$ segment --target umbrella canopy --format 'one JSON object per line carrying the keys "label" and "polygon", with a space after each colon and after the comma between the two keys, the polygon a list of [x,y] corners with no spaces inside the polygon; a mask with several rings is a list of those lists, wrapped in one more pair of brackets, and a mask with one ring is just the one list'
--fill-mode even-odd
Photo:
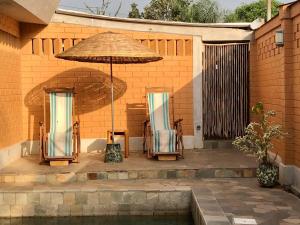
{"label": "umbrella canopy", "polygon": [[143,63],[157,61],[163,59],[160,55],[153,51],[149,48],[143,45],[136,40],[127,36],[127,35],[117,33],[109,32],[100,33],[81,41],[76,45],[57,55],[55,57],[67,60],[86,62],[99,63],[128,64]]}

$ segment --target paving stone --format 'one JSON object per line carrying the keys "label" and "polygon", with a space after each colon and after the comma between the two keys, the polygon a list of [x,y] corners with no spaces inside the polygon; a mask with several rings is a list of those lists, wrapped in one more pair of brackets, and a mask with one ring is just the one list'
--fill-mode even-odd
{"label": "paving stone", "polygon": [[214,177],[217,178],[231,178],[242,177],[242,171],[240,170],[224,169],[217,169],[216,168]]}
{"label": "paving stone", "polygon": [[96,192],[90,192],[88,193],[87,194],[87,203],[90,205],[94,205],[99,204],[99,202],[98,193]]}
{"label": "paving stone", "polygon": [[90,180],[97,180],[97,173],[87,173],[87,179]]}
{"label": "paving stone", "polygon": [[56,174],[47,174],[46,177],[46,182],[49,184],[57,184],[58,182],[56,178]]}
{"label": "paving stone", "polygon": [[10,208],[11,213],[11,217],[22,217],[22,205],[11,205],[11,210]]}
{"label": "paving stone", "polygon": [[215,174],[213,169],[198,169],[195,174],[195,178],[214,178]]}
{"label": "paving stone", "polygon": [[70,206],[71,212],[71,214],[69,215],[74,216],[82,216],[83,210],[83,209],[82,205],[72,205]]}
{"label": "paving stone", "polygon": [[34,181],[34,176],[32,175],[22,175],[23,179],[23,182],[28,183],[34,182],[35,180]]}
{"label": "paving stone", "polygon": [[33,179],[34,179],[34,183],[46,183],[46,175],[35,175]]}
{"label": "paving stone", "polygon": [[16,193],[16,204],[19,205],[26,205],[27,203],[27,193]]}
{"label": "paving stone", "polygon": [[122,203],[118,205],[118,214],[120,211],[124,211],[127,212],[127,215],[130,210],[131,206],[131,205],[127,203]]}
{"label": "paving stone", "polygon": [[108,178],[108,173],[106,172],[98,172],[97,175],[97,179],[102,180],[107,180]]}
{"label": "paving stone", "polygon": [[98,193],[99,203],[100,204],[110,204],[112,203],[112,199],[111,192],[107,191],[103,192],[104,191]]}
{"label": "paving stone", "polygon": [[141,204],[145,203],[147,199],[146,200],[147,196],[145,191],[137,191],[133,193],[131,199],[132,197],[132,202],[136,204]]}
{"label": "paving stone", "polygon": [[56,204],[60,205],[58,204],[63,204],[63,193],[51,193],[51,202],[52,204]]}
{"label": "paving stone", "polygon": [[3,202],[4,204],[13,205],[16,203],[16,197],[15,193],[3,193]]}
{"label": "paving stone", "polygon": [[176,179],[177,177],[177,171],[175,170],[168,170],[167,173],[167,178],[170,179]]}
{"label": "paving stone", "polygon": [[46,207],[47,208],[46,206],[38,205],[34,205],[34,215],[37,216],[46,216],[46,209],[47,211]]}
{"label": "paving stone", "polygon": [[51,217],[55,217],[58,216],[58,205],[56,204],[48,204],[50,205],[46,205],[48,206],[44,208],[46,209],[45,216]]}
{"label": "paving stone", "polygon": [[68,173],[56,174],[56,182],[60,183],[75,182],[77,178],[76,177],[75,173],[72,172]]}
{"label": "paving stone", "polygon": [[10,217],[11,214],[10,209],[11,211],[10,206],[11,205],[4,204],[6,205],[0,205],[0,217]]}
{"label": "paving stone", "polygon": [[87,173],[77,173],[76,175],[78,183],[79,182],[86,182],[88,179]]}
{"label": "paving stone", "polygon": [[111,180],[117,180],[118,178],[118,172],[108,172],[107,175],[108,173],[108,178],[106,179]]}
{"label": "paving stone", "polygon": [[167,177],[167,172],[169,171],[163,170],[159,170],[158,173],[158,179],[166,179]]}
{"label": "paving stone", "polygon": [[119,172],[118,175],[118,179],[123,180],[127,180],[129,177],[128,172]]}
{"label": "paving stone", "polygon": [[[171,201],[170,197],[170,193],[168,192],[160,192],[158,195],[158,201],[156,205],[155,204],[155,209],[160,210],[169,209],[171,206],[170,201]],[[176,206],[175,207],[176,209]]]}
{"label": "paving stone", "polygon": [[214,215],[216,216],[208,215],[203,215],[205,221],[208,222],[227,222],[225,223],[230,224],[228,218],[226,216],[222,216]]}
{"label": "paving stone", "polygon": [[0,205],[4,204],[3,193],[0,192]]}
{"label": "paving stone", "polygon": [[51,194],[49,193],[40,193],[40,204],[43,205],[48,205],[51,201]]}
{"label": "paving stone", "polygon": [[95,214],[95,206],[91,205],[83,205],[83,209],[82,214],[84,216],[94,216]]}
{"label": "paving stone", "polygon": [[82,204],[87,204],[88,194],[85,192],[76,192],[75,195],[75,204],[80,204],[84,205]]}
{"label": "paving stone", "polygon": [[155,203],[149,202],[143,202],[145,203],[137,204],[135,203],[131,204],[130,211],[141,211],[139,212],[149,211],[153,213],[154,213]]}
{"label": "paving stone", "polygon": [[154,179],[158,177],[158,171],[150,170],[148,171],[139,171],[138,174],[138,178],[141,179]]}
{"label": "paving stone", "polygon": [[132,197],[134,194],[134,192],[126,191],[128,192],[123,192],[123,198],[122,196],[123,200],[122,202],[126,204],[129,204],[133,202]]}
{"label": "paving stone", "polygon": [[128,171],[128,178],[131,179],[137,179],[138,177],[138,172],[136,171]]}
{"label": "paving stone", "polygon": [[291,218],[283,219],[283,221],[291,224],[300,224],[300,217],[298,218]]}
{"label": "paving stone", "polygon": [[65,205],[59,204],[57,210],[57,215],[60,216],[70,216],[71,214],[71,210],[70,205]]}
{"label": "paving stone", "polygon": [[187,169],[183,170],[177,170],[177,178],[192,179],[195,177],[196,171],[197,170],[191,169]]}
{"label": "paving stone", "polygon": [[75,192],[65,192],[63,198],[63,204],[66,205],[74,205],[75,203]]}
{"label": "paving stone", "polygon": [[118,205],[116,204],[107,204],[103,205],[95,205],[94,210],[94,214],[99,216],[100,215],[117,215],[118,213]]}
{"label": "paving stone", "polygon": [[26,204],[28,205],[23,205],[22,210],[22,216],[25,217],[31,217],[35,216],[35,212],[34,205],[30,204]]}
{"label": "paving stone", "polygon": [[181,209],[185,209],[189,208],[191,203],[192,197],[192,195],[190,191],[183,191],[185,192],[181,192],[181,198],[180,205],[178,205],[178,208]]}
{"label": "paving stone", "polygon": [[118,191],[114,191],[112,192],[111,193],[111,199],[112,203],[118,204],[119,203],[123,202],[123,193]]}
{"label": "paving stone", "polygon": [[159,196],[158,198],[158,193],[156,192],[147,192],[146,195],[146,202],[151,202],[149,203],[156,204],[154,203],[158,202]]}
{"label": "paving stone", "polygon": [[251,178],[256,176],[256,174],[254,169],[243,169],[243,177],[247,178]]}

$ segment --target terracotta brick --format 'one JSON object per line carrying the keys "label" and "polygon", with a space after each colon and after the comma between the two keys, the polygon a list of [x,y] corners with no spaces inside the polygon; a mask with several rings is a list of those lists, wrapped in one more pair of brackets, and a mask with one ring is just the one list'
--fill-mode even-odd
{"label": "terracotta brick", "polygon": [[[297,107],[300,100],[299,91],[299,72],[297,71],[300,60],[300,55],[296,39],[300,22],[300,17],[299,13],[290,20],[280,20],[276,18],[259,29],[255,33],[256,40],[251,44],[250,65],[250,85],[251,105],[258,101],[265,101],[267,109],[275,109],[278,113],[276,122],[282,123],[289,135],[284,141],[276,141],[277,146],[273,151],[278,151],[285,163],[300,166],[299,148],[300,144],[298,141],[300,126],[300,113]],[[276,47],[274,43],[275,30],[280,26],[284,28],[285,32],[284,37],[285,42],[283,47]]]}
{"label": "terracotta brick", "polygon": [[[0,129],[0,148],[14,144],[22,140],[22,107],[21,84],[21,75],[20,70],[21,66],[20,47],[20,40],[8,33],[2,31],[1,25],[0,28],[0,84],[0,105],[0,118],[2,129]],[[0,14],[0,20],[4,18]]]}

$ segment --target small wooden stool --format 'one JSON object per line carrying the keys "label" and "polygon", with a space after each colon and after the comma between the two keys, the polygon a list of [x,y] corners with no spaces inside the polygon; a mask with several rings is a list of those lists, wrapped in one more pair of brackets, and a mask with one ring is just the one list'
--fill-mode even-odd
{"label": "small wooden stool", "polygon": [[[129,154],[129,139],[128,130],[115,130],[114,133],[115,136],[124,136],[125,152],[125,158],[128,158]],[[109,130],[107,132],[107,143],[112,143],[112,132],[113,131]]]}

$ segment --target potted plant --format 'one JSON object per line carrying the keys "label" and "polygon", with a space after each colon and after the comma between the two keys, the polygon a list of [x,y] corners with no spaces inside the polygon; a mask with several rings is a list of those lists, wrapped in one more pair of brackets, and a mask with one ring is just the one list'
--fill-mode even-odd
{"label": "potted plant", "polygon": [[278,179],[279,171],[278,166],[274,163],[276,159],[277,153],[274,159],[270,159],[268,152],[273,148],[273,140],[275,139],[282,138],[285,134],[282,129],[282,126],[273,122],[271,118],[273,118],[276,116],[276,112],[272,110],[265,112],[263,104],[259,102],[252,107],[251,111],[255,114],[257,118],[257,122],[251,122],[245,129],[245,135],[237,138],[233,141],[233,145],[238,149],[244,152],[249,152],[254,154],[257,158],[259,162],[259,165],[257,169],[257,178],[260,185],[264,187],[272,187],[277,183]]}

